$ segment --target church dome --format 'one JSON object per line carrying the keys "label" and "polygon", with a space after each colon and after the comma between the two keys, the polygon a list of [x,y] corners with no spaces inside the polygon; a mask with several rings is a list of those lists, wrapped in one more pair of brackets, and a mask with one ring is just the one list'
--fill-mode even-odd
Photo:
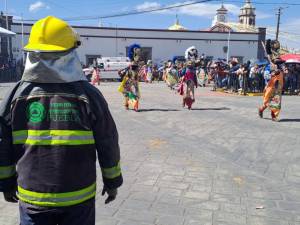
{"label": "church dome", "polygon": [[175,24],[169,27],[168,30],[188,30],[186,28],[181,25],[180,26],[179,20],[177,17],[176,20]]}
{"label": "church dome", "polygon": [[217,11],[218,12],[228,12],[228,11],[222,3],[221,9],[220,7]]}
{"label": "church dome", "polygon": [[250,0],[246,0],[246,1],[245,5],[240,9],[254,9],[254,7],[252,5]]}

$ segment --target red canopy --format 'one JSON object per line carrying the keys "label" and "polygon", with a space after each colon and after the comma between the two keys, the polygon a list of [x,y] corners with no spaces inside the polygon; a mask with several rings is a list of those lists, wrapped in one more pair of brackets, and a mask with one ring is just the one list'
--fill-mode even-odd
{"label": "red canopy", "polygon": [[286,55],[282,55],[281,58],[283,60],[287,63],[300,63],[300,54],[284,54]]}

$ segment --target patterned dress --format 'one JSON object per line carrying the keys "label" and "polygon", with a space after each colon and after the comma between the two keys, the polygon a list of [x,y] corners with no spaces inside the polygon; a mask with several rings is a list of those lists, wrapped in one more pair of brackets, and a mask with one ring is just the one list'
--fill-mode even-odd
{"label": "patterned dress", "polygon": [[280,73],[276,75],[272,75],[272,76],[266,87],[265,87],[263,99],[263,106],[261,110],[263,111],[265,108],[269,107],[269,108],[271,111],[272,118],[277,119],[280,113],[281,109],[281,100],[283,85],[283,73]]}
{"label": "patterned dress", "polygon": [[139,106],[140,93],[139,82],[137,76],[135,76],[135,71],[130,70],[126,73],[128,74],[124,76],[123,80],[120,85],[118,90],[123,94],[124,98],[124,105],[127,110],[129,107],[137,111]]}
{"label": "patterned dress", "polygon": [[166,82],[169,88],[170,87],[172,89],[174,89],[174,87],[177,83],[178,85],[179,76],[178,78],[178,73],[177,69],[176,69],[172,67],[167,69],[166,78]]}

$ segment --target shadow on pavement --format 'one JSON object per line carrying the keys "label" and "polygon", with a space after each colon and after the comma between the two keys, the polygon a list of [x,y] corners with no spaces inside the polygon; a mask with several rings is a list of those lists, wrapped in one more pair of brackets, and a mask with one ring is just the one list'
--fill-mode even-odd
{"label": "shadow on pavement", "polygon": [[300,122],[300,119],[282,119],[278,122]]}
{"label": "shadow on pavement", "polygon": [[173,109],[140,109],[137,111],[142,112],[151,112],[155,111],[160,112],[168,112],[175,111],[179,111],[181,110]]}
{"label": "shadow on pavement", "polygon": [[211,111],[209,110],[213,111],[215,110],[216,111],[227,110],[231,110],[231,109],[226,107],[222,107],[220,108],[194,108],[190,109],[193,110],[206,111],[204,110]]}

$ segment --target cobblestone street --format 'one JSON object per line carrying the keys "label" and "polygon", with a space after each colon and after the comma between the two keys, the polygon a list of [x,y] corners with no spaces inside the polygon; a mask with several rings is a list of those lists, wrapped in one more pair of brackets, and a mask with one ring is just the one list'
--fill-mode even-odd
{"label": "cobblestone street", "polygon": [[[102,182],[98,171],[99,182],[96,207],[97,225],[285,225],[300,225],[300,96],[284,96],[280,123],[272,122],[269,111],[265,110],[265,119],[258,119],[257,108],[262,102],[262,97],[247,97],[230,95],[223,93],[211,92],[209,88],[197,88],[196,93],[196,102],[191,111],[181,107],[181,96],[166,88],[165,83],[141,84],[141,103],[140,112],[125,111],[122,104],[123,100],[122,95],[116,91],[119,83],[101,83],[100,88],[108,103],[119,131],[124,184],[119,190],[119,194],[116,201],[108,205],[104,205],[104,199],[101,195]],[[17,225],[19,222],[17,205],[5,202],[0,194],[0,225]],[[0,97],[3,98],[10,84],[0,84]]]}

